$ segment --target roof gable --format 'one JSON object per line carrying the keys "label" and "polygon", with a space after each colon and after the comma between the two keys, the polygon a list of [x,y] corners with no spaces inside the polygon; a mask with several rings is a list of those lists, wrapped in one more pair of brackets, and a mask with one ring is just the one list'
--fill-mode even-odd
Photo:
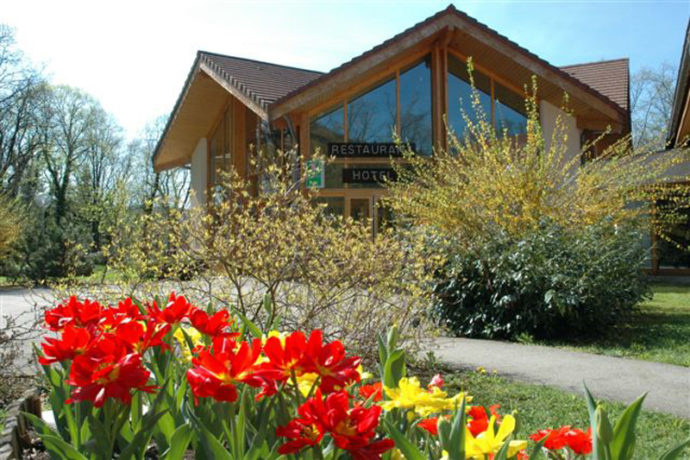
{"label": "roof gable", "polygon": [[199,60],[201,64],[205,64],[208,70],[216,74],[266,111],[269,105],[287,94],[305,85],[322,75],[322,72],[303,69],[232,56],[223,55],[199,50]]}
{"label": "roof gable", "polygon": [[384,59],[393,53],[394,47],[409,47],[435,35],[450,34],[470,36],[474,39],[487,43],[503,56],[511,58],[532,74],[536,75],[547,81],[553,81],[555,85],[560,87],[560,99],[564,91],[582,100],[610,119],[614,119],[620,127],[628,124],[628,107],[621,105],[596,89],[565,71],[555,66],[466,14],[449,5],[446,9],[413,26],[325,74],[318,77],[273,103],[270,108],[271,118],[279,117],[303,104],[309,97],[309,93],[316,93],[319,87],[333,86],[345,82],[347,73],[355,77],[380,57]]}

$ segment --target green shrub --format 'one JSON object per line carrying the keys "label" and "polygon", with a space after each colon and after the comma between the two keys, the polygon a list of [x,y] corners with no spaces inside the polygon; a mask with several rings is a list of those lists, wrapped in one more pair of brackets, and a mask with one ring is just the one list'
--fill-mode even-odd
{"label": "green shrub", "polygon": [[468,246],[457,245],[443,270],[439,272],[433,313],[438,321],[456,334],[473,337],[515,339],[523,333],[542,338],[586,335],[598,332],[629,314],[637,303],[650,292],[642,270],[645,258],[640,235],[633,230],[606,222],[581,228],[574,231],[554,223],[544,221],[534,230],[520,238],[510,237],[504,234],[489,241]]}

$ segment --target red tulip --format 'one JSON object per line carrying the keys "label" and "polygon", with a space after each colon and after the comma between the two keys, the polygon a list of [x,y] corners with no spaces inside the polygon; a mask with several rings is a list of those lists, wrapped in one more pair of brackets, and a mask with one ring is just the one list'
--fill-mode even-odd
{"label": "red tulip", "polygon": [[45,311],[44,316],[47,327],[53,331],[62,331],[66,326],[70,325],[78,327],[95,327],[99,324],[103,311],[106,309],[98,303],[87,300],[79,302],[74,295],[66,303],[62,303],[50,310]]}
{"label": "red tulip", "polygon": [[229,335],[233,337],[238,337],[240,333],[230,333],[228,330],[233,323],[229,313],[227,310],[221,310],[212,315],[211,315],[200,309],[193,307],[188,316],[193,327],[203,334],[214,337],[221,335]]}
{"label": "red tulip", "polygon": [[149,348],[157,346],[164,350],[170,350],[170,345],[164,342],[163,340],[170,330],[171,326],[166,323],[157,323],[151,320],[145,323],[134,321],[125,322],[117,326],[114,334],[123,341],[127,345],[130,352],[136,352],[142,354]]}
{"label": "red tulip", "polygon": [[433,436],[438,436],[438,417],[432,417],[430,418],[424,419],[418,422],[417,426],[427,431]]}
{"label": "red tulip", "polygon": [[282,455],[287,455],[295,453],[306,447],[318,445],[324,435],[317,426],[307,420],[299,419],[293,419],[285,426],[277,428],[276,433],[277,436],[289,438],[291,441],[285,443],[278,448],[278,453]]}
{"label": "red tulip", "polygon": [[307,372],[316,372],[322,380],[319,387],[325,394],[340,390],[352,383],[360,381],[361,377],[357,369],[361,361],[360,357],[347,357],[344,347],[340,341],[335,341],[325,344],[323,342],[323,333],[319,330],[313,330],[307,343],[305,352],[299,366]]}
{"label": "red tulip", "polygon": [[182,321],[195,308],[188,302],[184,296],[177,296],[174,292],[169,295],[169,300],[165,308],[161,310],[155,301],[150,304],[148,308],[149,315],[152,319],[170,324],[176,324]]}
{"label": "red tulip", "polygon": [[116,398],[126,404],[131,403],[131,390],[138,390],[152,392],[156,387],[147,385],[150,373],[142,364],[140,353],[129,353],[124,343],[115,337],[109,337],[97,342],[84,354],[77,356],[72,363],[68,383],[76,388],[72,389],[71,398],[65,402],[70,403],[74,401],[91,401],[95,407],[101,407],[108,398]]}
{"label": "red tulip", "polygon": [[383,398],[383,387],[381,382],[374,382],[376,383],[362,385],[359,389],[360,396],[366,400],[368,400],[373,397],[373,402],[380,402]]}
{"label": "red tulip", "polygon": [[224,337],[219,337],[214,340],[212,348],[200,351],[198,356],[191,359],[194,367],[187,372],[187,377],[195,398],[204,397],[211,397],[218,401],[234,402],[238,396],[236,385],[241,382],[256,387],[263,386],[263,380],[255,374],[257,367],[256,363],[261,353],[261,341],[256,339],[250,344],[244,341],[238,347],[235,339]]}
{"label": "red tulip", "polygon": [[[380,459],[382,454],[393,447],[392,441],[385,439],[373,442],[379,422],[379,417],[382,409],[379,405],[367,408],[357,404],[350,408],[348,392],[344,391],[335,392],[330,394],[324,399],[320,390],[317,390],[315,396],[307,400],[298,410],[300,417],[286,426],[277,430],[277,435],[281,436],[292,437],[292,441],[280,447],[293,453],[308,445],[315,445],[321,438],[312,436],[310,443],[306,443],[306,439],[303,435],[304,430],[295,432],[294,428],[315,427],[308,434],[318,432],[321,437],[326,431],[331,435],[337,447],[348,451],[354,459],[369,460]],[[287,433],[293,433],[293,436],[286,436]],[[298,438],[294,433],[301,434]],[[302,445],[298,447],[298,440]]]}
{"label": "red tulip", "polygon": [[94,341],[94,335],[88,329],[71,325],[68,324],[64,329],[60,338],[44,337],[45,342],[41,344],[44,356],[39,357],[40,364],[47,365],[68,360],[71,360],[87,351]]}
{"label": "red tulip", "polygon": [[592,447],[591,432],[591,428],[586,432],[579,429],[573,429],[569,426],[563,426],[557,429],[543,429],[529,436],[533,440],[537,442],[545,438],[544,447],[549,450],[558,450],[567,446],[577,454],[582,455],[591,453]]}

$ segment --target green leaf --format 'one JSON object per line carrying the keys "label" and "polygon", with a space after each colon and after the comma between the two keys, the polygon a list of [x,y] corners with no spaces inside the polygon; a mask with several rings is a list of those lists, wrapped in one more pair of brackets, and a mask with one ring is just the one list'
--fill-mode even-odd
{"label": "green leaf", "polygon": [[378,363],[380,374],[380,379],[383,380],[384,378],[384,371],[383,367],[386,362],[388,358],[388,351],[385,345],[382,337],[380,333],[377,336],[378,347],[379,359],[379,363]]}
{"label": "green leaf", "polygon": [[87,457],[78,452],[74,447],[55,435],[44,435],[41,439],[47,451],[54,455],[53,456],[63,460],[87,460]]}
{"label": "green leaf", "polygon": [[529,452],[528,457],[531,460],[536,460],[539,456],[543,456],[543,453],[542,448],[547,438],[545,437],[533,445]]}
{"label": "green leaf", "polygon": [[610,444],[611,453],[614,459],[629,459],[633,457],[634,447],[636,438],[635,431],[637,420],[641,411],[642,404],[646,396],[646,392],[627,407],[616,422],[613,432],[613,439]]}
{"label": "green leaf", "polygon": [[690,445],[690,437],[684,441],[673,447],[664,453],[658,460],[674,460],[680,456],[685,448]]}
{"label": "green leaf", "polygon": [[41,435],[49,435],[58,436],[54,429],[48,425],[47,422],[33,414],[26,412],[21,412],[21,415],[28,420],[39,433]]}
{"label": "green leaf", "polygon": [[384,423],[386,430],[393,440],[396,446],[403,454],[407,460],[426,460],[426,459],[420,450],[401,432],[391,423],[384,419]]}
{"label": "green leaf", "polygon": [[465,446],[466,424],[466,413],[465,409],[466,405],[466,398],[463,398],[461,405],[456,411],[449,434],[445,432],[442,441],[442,447],[448,452],[449,460],[465,460]]}
{"label": "green leaf", "polygon": [[260,328],[256,324],[250,320],[241,312],[237,308],[231,307],[234,314],[236,314],[242,321],[252,335],[256,338],[262,338],[262,332]]}
{"label": "green leaf", "polygon": [[394,352],[390,353],[384,367],[384,385],[389,388],[396,388],[400,380],[405,374],[405,354],[403,350],[395,350]]}
{"label": "green leaf", "polygon": [[187,423],[178,427],[173,434],[170,442],[170,446],[163,456],[163,460],[181,460],[184,456],[193,436],[194,432],[190,424]]}
{"label": "green leaf", "polygon": [[507,457],[510,446],[510,442],[513,438],[512,434],[506,438],[502,446],[499,450],[494,458],[494,460],[507,460]]}
{"label": "green leaf", "polygon": [[584,382],[583,383],[589,416],[592,438],[592,460],[602,460],[605,458],[603,450],[603,447],[599,441],[597,435],[596,410],[596,403],[588,388]]}
{"label": "green leaf", "polygon": [[199,426],[199,432],[201,444],[205,451],[208,458],[211,458],[215,460],[233,460],[232,456],[215,436],[203,426]]}
{"label": "green leaf", "polygon": [[125,460],[132,458],[140,458],[146,449],[153,434],[154,428],[161,417],[169,412],[165,410],[154,414],[150,411],[143,417],[141,429],[136,434],[131,443],[129,443],[121,453],[119,458]]}

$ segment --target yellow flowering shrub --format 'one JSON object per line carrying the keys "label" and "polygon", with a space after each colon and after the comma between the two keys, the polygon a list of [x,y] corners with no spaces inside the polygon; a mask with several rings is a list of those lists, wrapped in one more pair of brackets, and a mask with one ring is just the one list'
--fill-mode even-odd
{"label": "yellow flowering shrub", "polygon": [[372,239],[369,226],[352,220],[328,215],[323,206],[315,203],[304,185],[307,171],[302,171],[297,180],[291,153],[275,152],[270,159],[264,153],[254,155],[251,172],[246,180],[231,171],[209,197],[210,207],[198,207],[179,212],[165,210],[122,221],[114,228],[113,241],[108,252],[109,268],[120,274],[116,282],[86,289],[91,296],[102,299],[117,291],[133,295],[160,295],[174,289],[184,292],[198,303],[229,307],[258,326],[264,333],[271,330],[322,329],[331,339],[338,339],[358,354],[373,358],[376,332],[396,323],[410,346],[416,346],[431,332],[424,312],[428,305],[428,282],[441,258],[427,252],[423,235],[415,232],[389,229]]}
{"label": "yellow flowering shrub", "polygon": [[[570,229],[582,228],[607,220],[614,225],[636,223],[648,231],[651,222],[662,236],[670,223],[678,223],[677,210],[690,206],[690,188],[686,185],[690,179],[678,165],[690,163],[690,151],[671,152],[633,151],[630,136],[625,136],[605,148],[603,144],[609,132],[583,145],[580,152],[569,151],[567,120],[559,114],[550,137],[543,132],[537,97],[538,92],[535,78],[532,87],[532,95],[526,99],[527,121],[526,134],[518,139],[494,127],[482,110],[476,90],[473,103],[476,114],[463,113],[467,129],[466,133],[448,133],[448,149],[437,149],[432,158],[418,157],[408,153],[406,164],[397,166],[398,181],[388,183],[389,194],[388,203],[395,211],[417,225],[430,225],[468,244],[472,242],[491,240],[499,234],[517,237],[537,228],[545,219]],[[664,212],[652,212],[650,206],[657,202],[667,203]],[[596,155],[591,154],[599,148],[601,152]]]}

